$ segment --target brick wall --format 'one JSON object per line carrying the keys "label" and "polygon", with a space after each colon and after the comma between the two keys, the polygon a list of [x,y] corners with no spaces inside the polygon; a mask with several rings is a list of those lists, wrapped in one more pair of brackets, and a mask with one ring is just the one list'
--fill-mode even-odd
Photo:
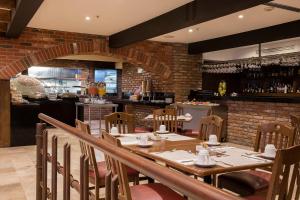
{"label": "brick wall", "polygon": [[173,92],[173,81],[163,80],[160,79],[158,74],[144,70],[141,74],[137,72],[137,67],[129,63],[125,63],[123,66],[122,75],[122,92],[125,92],[132,91],[140,86],[141,86],[143,80],[149,79],[152,83],[152,91],[157,92]]}
{"label": "brick wall", "polygon": [[106,37],[95,35],[39,29],[27,28],[18,39],[11,39],[0,36],[0,79],[7,79],[24,70],[33,65],[39,65],[55,58],[72,54],[98,54],[104,56],[109,56],[121,59],[135,67],[141,67],[153,77],[155,87],[159,90],[174,91],[177,99],[181,100],[185,99],[191,88],[197,88],[201,87],[201,77],[199,71],[198,62],[201,56],[191,56],[187,55],[187,44],[177,44],[148,41],[140,42],[117,49],[109,49],[108,42]]}
{"label": "brick wall", "polygon": [[202,57],[198,55],[189,55],[185,52],[187,52],[187,45],[175,44],[173,46],[173,67],[174,65],[173,75],[174,91],[176,95],[175,97],[176,101],[183,101],[187,100],[187,97],[191,89],[201,89],[202,87],[202,75],[200,67],[200,62]]}
{"label": "brick wall", "polygon": [[227,101],[228,109],[228,134],[227,138],[229,142],[231,142],[248,146],[254,146],[254,142],[257,129],[258,125],[262,123],[281,122],[286,124],[290,122],[290,114],[295,114],[300,115],[300,104],[279,103],[263,102],[236,101],[235,101]]}

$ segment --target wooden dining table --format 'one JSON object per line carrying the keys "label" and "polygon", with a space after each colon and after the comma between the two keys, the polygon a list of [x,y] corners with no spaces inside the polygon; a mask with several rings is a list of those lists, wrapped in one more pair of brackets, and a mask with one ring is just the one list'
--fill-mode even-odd
{"label": "wooden dining table", "polygon": [[[180,172],[201,177],[205,177],[208,181],[206,182],[211,182],[210,177],[217,174],[235,171],[259,168],[269,167],[273,165],[273,160],[271,160],[259,157],[257,152],[252,151],[230,146],[230,145],[222,143],[220,146],[210,147],[208,148],[211,157],[216,159],[216,165],[211,167],[200,167],[194,164],[193,161],[188,163],[174,161],[174,160],[161,156],[164,152],[174,152],[175,155],[178,152],[183,152],[190,153],[191,157],[195,159],[196,155],[196,146],[204,143],[202,140],[196,139],[172,133],[176,138],[180,138],[177,141],[170,139],[171,140],[165,139],[158,141],[153,141],[153,145],[146,147],[142,147],[133,141],[135,136],[137,141],[140,134],[133,136],[133,134],[129,137],[133,137],[130,142],[126,142],[126,136],[119,138],[121,142],[123,147],[139,155],[157,162],[163,165],[165,165]],[[229,160],[236,160],[236,164],[228,164],[222,161],[218,161],[218,159],[225,159]],[[228,156],[228,152],[244,153],[245,155],[229,155]],[[243,160],[249,162],[252,164],[243,164]],[[225,149],[225,151],[218,151],[218,149]],[[165,137],[168,137],[168,134],[164,134]],[[147,134],[151,135],[150,133]]]}

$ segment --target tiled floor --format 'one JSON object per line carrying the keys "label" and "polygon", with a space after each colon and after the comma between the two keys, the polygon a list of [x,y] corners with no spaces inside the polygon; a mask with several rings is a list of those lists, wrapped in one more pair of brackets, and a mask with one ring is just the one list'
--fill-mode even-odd
{"label": "tiled floor", "polygon": [[[35,175],[36,167],[35,169],[36,151],[36,146],[25,146],[23,147],[0,148],[0,200],[35,200]],[[67,142],[71,144],[71,157],[72,164],[71,173],[79,180],[79,166],[80,150],[78,140],[68,135],[62,131],[57,129],[49,129],[49,138],[54,134],[58,136],[58,152],[59,157],[58,159],[62,164],[62,155],[63,145]],[[103,155],[99,152],[97,152],[97,160],[103,160]],[[77,193],[73,190],[72,194],[73,199],[79,199]],[[61,183],[63,179],[59,178],[59,183]],[[93,133],[99,133],[96,129]],[[95,122],[93,122],[94,127]],[[50,184],[50,178],[49,181]]]}
{"label": "tiled floor", "polygon": [[[36,146],[25,146],[27,147],[0,148],[0,200],[35,200],[35,174]],[[60,130],[56,129],[49,129],[49,139],[54,134],[58,136],[58,147],[59,162],[62,163],[63,145],[67,142],[71,144],[71,172],[77,180],[79,177],[79,167],[80,149],[79,144],[77,139],[72,137]],[[78,199],[78,193],[72,189],[71,191],[72,199]],[[103,154],[97,151],[97,160],[103,160]],[[98,127],[98,122],[93,122],[92,127]],[[59,184],[61,184],[63,179],[59,175]],[[92,132],[98,133],[97,128]],[[58,193],[62,193],[60,189],[58,189]],[[48,182],[50,184],[50,178]],[[58,199],[62,199],[60,196]]]}

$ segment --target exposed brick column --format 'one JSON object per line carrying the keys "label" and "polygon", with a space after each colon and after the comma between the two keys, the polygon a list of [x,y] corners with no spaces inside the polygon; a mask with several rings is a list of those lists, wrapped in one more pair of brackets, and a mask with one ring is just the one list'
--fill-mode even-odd
{"label": "exposed brick column", "polygon": [[174,45],[173,54],[173,74],[174,90],[176,95],[175,97],[176,101],[183,101],[187,100],[187,97],[190,92],[191,89],[201,89],[202,87],[202,74],[200,68],[200,62],[203,56],[199,55],[188,55],[187,50],[187,45],[179,44],[176,45]]}

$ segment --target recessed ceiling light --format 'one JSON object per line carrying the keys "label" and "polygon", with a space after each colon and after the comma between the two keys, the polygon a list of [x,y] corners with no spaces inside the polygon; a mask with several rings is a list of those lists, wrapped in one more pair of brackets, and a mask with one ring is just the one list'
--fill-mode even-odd
{"label": "recessed ceiling light", "polygon": [[193,29],[190,28],[189,30],[188,28],[188,32],[191,33],[193,32]]}
{"label": "recessed ceiling light", "polygon": [[86,20],[88,21],[92,19],[88,16],[86,16],[85,19]]}
{"label": "recessed ceiling light", "polygon": [[243,19],[244,17],[244,15],[239,15],[238,17],[239,19]]}

